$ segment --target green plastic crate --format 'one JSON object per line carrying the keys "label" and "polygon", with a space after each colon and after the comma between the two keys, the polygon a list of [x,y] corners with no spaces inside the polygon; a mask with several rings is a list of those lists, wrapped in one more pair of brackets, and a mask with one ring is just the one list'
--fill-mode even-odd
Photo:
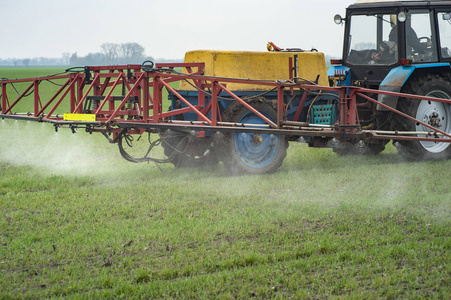
{"label": "green plastic crate", "polygon": [[310,112],[310,123],[312,124],[331,125],[335,124],[337,118],[336,111],[336,106],[334,105],[313,105]]}

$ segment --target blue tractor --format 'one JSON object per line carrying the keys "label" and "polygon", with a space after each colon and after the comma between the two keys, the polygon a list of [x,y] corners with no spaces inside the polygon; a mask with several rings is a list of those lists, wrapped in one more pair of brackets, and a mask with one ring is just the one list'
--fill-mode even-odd
{"label": "blue tractor", "polygon": [[[359,1],[347,8],[345,18],[337,14],[334,19],[335,23],[344,25],[344,42],[342,59],[331,60],[332,66],[328,71],[331,84],[364,87],[386,91],[428,96],[447,99],[451,98],[451,1]],[[406,98],[395,95],[377,95],[378,102],[389,106],[447,133],[451,133],[451,106],[447,104]],[[377,105],[360,98],[359,109],[360,124],[366,129],[416,132],[430,131],[420,124],[394,113],[381,105]],[[408,160],[431,159],[445,159],[451,157],[451,147],[449,143],[398,140],[393,141],[400,155]],[[360,153],[379,153],[389,141],[385,140],[364,141],[360,140],[349,140],[335,145],[334,150],[339,153],[355,152]]]}

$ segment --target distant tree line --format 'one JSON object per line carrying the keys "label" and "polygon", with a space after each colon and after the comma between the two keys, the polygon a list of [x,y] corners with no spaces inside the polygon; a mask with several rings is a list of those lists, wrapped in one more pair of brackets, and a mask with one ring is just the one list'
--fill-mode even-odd
{"label": "distant tree line", "polygon": [[71,55],[70,60],[70,65],[100,65],[123,64],[139,64],[146,60],[153,60],[152,56],[146,57],[144,51],[144,47],[137,43],[124,43],[120,44],[112,43],[105,43],[101,45],[101,52],[94,53],[90,53],[84,57],[80,57],[75,53]]}
{"label": "distant tree line", "polygon": [[[146,60],[151,60],[155,62],[153,57],[145,55],[143,46],[137,43],[123,43],[119,44],[115,43],[105,43],[100,46],[101,50],[100,52],[90,53],[85,56],[78,56],[76,52],[72,54],[64,52],[61,58],[44,58],[44,57],[20,59],[12,58],[4,59],[0,58],[0,66],[54,66],[58,65],[73,66],[100,65],[134,64],[140,64]],[[175,60],[159,59],[158,62],[181,62],[183,59]]]}
{"label": "distant tree line", "polygon": [[[100,52],[90,53],[85,56],[78,56],[76,52],[72,54],[68,53],[63,53],[61,58],[49,58],[43,57],[19,59],[13,58],[4,59],[0,58],[0,66],[77,66],[100,65],[134,64],[140,64],[146,60],[151,60],[155,62],[183,62],[183,59],[159,59],[156,61],[153,57],[144,55],[144,47],[137,43],[124,43],[120,44],[114,43],[105,43],[100,46],[101,50]],[[326,63],[329,67],[331,56],[326,55]]]}
{"label": "distant tree line", "polygon": [[52,66],[69,65],[69,61],[70,55],[71,54],[67,53],[67,57],[64,56],[60,58],[50,58],[44,57],[26,58],[22,59],[12,58],[4,59],[0,58],[0,66],[26,66],[24,67],[33,66]]}

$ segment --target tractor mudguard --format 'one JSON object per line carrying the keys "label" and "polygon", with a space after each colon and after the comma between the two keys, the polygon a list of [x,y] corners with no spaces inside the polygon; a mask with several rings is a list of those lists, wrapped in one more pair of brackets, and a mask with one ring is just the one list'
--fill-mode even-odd
{"label": "tractor mudguard", "polygon": [[[444,67],[450,69],[450,63],[435,63],[433,64],[426,64],[406,66],[400,66],[393,69],[388,74],[381,83],[378,90],[393,92],[401,92],[401,90],[404,85],[416,69],[426,69],[424,68],[434,69]],[[397,96],[378,94],[378,102],[385,104],[393,108],[396,108],[398,100]],[[378,105],[376,109],[380,111],[389,110],[379,105]],[[434,73],[433,71],[430,73]]]}

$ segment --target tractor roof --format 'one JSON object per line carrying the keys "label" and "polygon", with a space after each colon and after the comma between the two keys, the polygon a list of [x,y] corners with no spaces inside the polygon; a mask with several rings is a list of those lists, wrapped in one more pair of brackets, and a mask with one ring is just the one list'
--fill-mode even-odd
{"label": "tractor roof", "polygon": [[436,0],[430,1],[419,1],[415,0],[405,1],[381,0],[357,0],[356,2],[348,7],[348,9],[371,8],[382,8],[399,7],[414,8],[445,7],[451,7],[451,1]]}

